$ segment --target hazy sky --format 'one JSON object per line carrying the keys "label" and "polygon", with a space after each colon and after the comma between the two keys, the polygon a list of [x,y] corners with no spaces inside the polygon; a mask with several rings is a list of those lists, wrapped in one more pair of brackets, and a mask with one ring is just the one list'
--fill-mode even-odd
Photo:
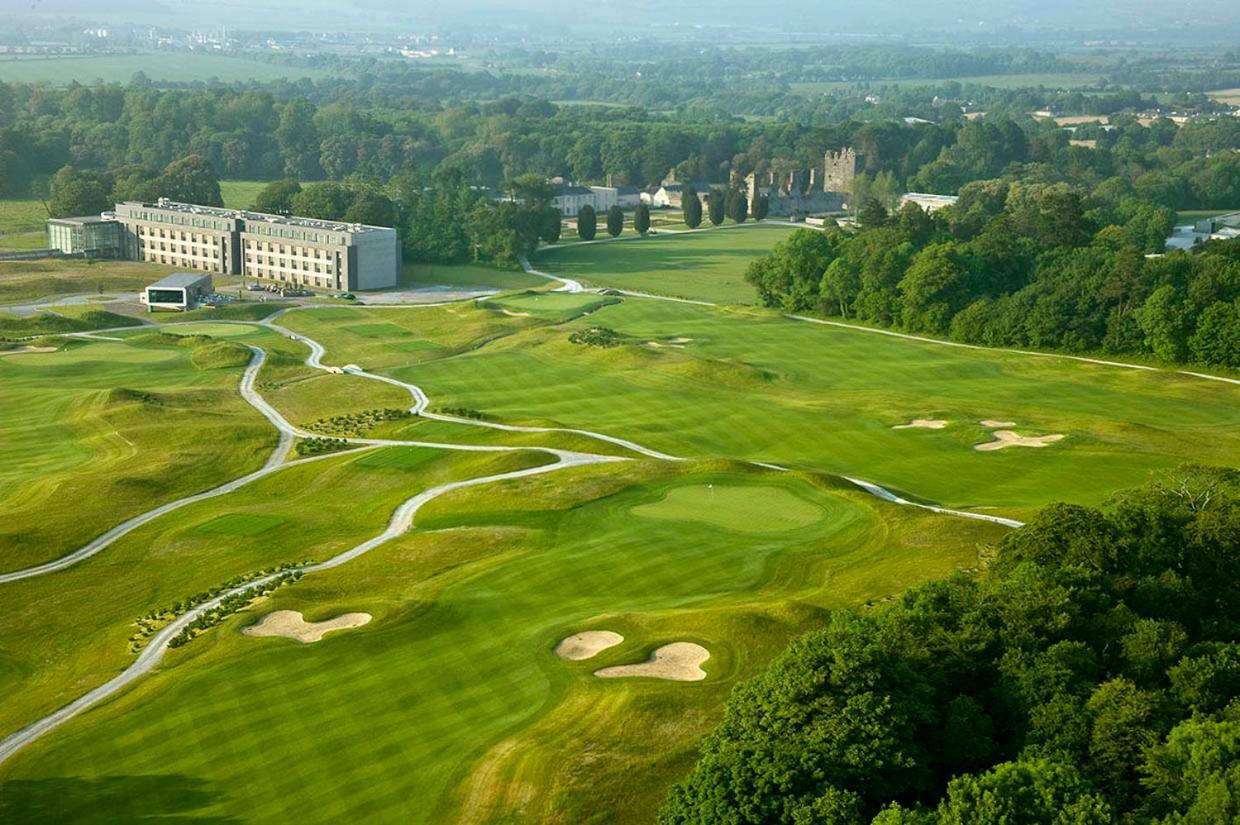
{"label": "hazy sky", "polygon": [[81,19],[163,21],[170,25],[201,25],[206,21],[272,29],[337,27],[373,29],[385,23],[405,29],[466,22],[537,23],[543,20],[611,23],[617,26],[730,23],[738,25],[786,26],[790,30],[886,32],[897,28],[906,32],[928,24],[941,28],[1028,27],[1042,29],[1160,27],[1190,25],[1214,26],[1240,23],[1240,3],[1176,3],[1163,0],[907,0],[883,2],[853,0],[601,0],[585,3],[575,0],[409,0],[399,3],[383,0],[105,0],[0,0],[0,11],[7,16],[35,14],[44,19],[68,16]]}

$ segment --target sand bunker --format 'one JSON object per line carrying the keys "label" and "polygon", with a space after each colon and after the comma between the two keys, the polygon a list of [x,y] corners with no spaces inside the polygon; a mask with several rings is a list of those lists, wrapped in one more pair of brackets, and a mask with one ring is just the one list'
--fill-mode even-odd
{"label": "sand bunker", "polygon": [[586,631],[572,635],[560,641],[555,650],[556,655],[563,659],[575,661],[585,660],[593,657],[604,650],[615,646],[623,642],[624,637],[616,632],[605,631]]}
{"label": "sand bunker", "polygon": [[686,347],[682,344],[677,344],[654,341],[650,341],[646,344],[651,347],[663,349],[668,348],[679,349],[683,349]]}
{"label": "sand bunker", "polygon": [[998,428],[1011,427],[1016,425],[1016,422],[1012,421],[986,420],[981,420],[979,423],[983,426],[989,428]]}
{"label": "sand bunker", "polygon": [[949,422],[945,420],[935,419],[914,419],[906,424],[896,425],[891,428],[897,430],[915,428],[934,429],[936,430],[945,428]]}
{"label": "sand bunker", "polygon": [[257,623],[243,629],[243,634],[259,637],[278,636],[295,639],[303,643],[319,642],[325,634],[332,631],[363,626],[371,621],[372,617],[369,613],[346,613],[331,619],[319,622],[306,622],[301,612],[297,611],[279,610],[268,614]]}
{"label": "sand bunker", "polygon": [[500,311],[505,315],[511,317],[529,317],[531,313],[525,312],[520,312],[505,308],[502,308]]}
{"label": "sand bunker", "polygon": [[993,433],[995,440],[987,443],[975,445],[974,449],[980,451],[992,451],[1014,446],[1040,448],[1045,447],[1064,438],[1064,434],[1052,434],[1041,436],[1022,436],[1010,430],[998,430]]}
{"label": "sand bunker", "polygon": [[668,339],[668,343],[675,344],[686,344],[691,342],[694,340],[692,338],[684,337],[676,337]]}
{"label": "sand bunker", "polygon": [[12,349],[0,350],[0,356],[8,356],[21,354],[42,353],[49,353],[57,351],[57,347],[50,347],[31,346],[27,345]]}
{"label": "sand bunker", "polygon": [[707,674],[699,666],[710,657],[709,651],[700,645],[688,642],[677,642],[662,646],[654,650],[649,660],[644,663],[603,668],[594,673],[595,677],[606,678],[635,677],[649,677],[674,681],[699,681],[705,679]]}

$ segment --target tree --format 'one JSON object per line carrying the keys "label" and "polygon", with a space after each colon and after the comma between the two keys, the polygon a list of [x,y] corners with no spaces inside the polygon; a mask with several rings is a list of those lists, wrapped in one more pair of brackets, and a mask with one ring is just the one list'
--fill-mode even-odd
{"label": "tree", "polygon": [[624,222],[624,213],[618,205],[613,205],[607,210],[606,217],[606,227],[608,234],[612,237],[617,237],[623,232]]}
{"label": "tree", "polygon": [[300,183],[293,179],[284,179],[270,182],[256,195],[252,208],[260,212],[284,215],[291,215],[293,211],[293,201],[302,190]]}
{"label": "tree", "polygon": [[712,189],[708,196],[708,216],[712,225],[717,226],[721,225],[724,221],[726,216],[726,210],[725,196],[719,189]]}
{"label": "tree", "polygon": [[163,196],[178,201],[207,206],[223,206],[218,179],[213,167],[202,155],[192,154],[168,164],[160,179],[160,188]]}
{"label": "tree", "polygon": [[308,183],[291,201],[291,212],[299,216],[327,220],[344,220],[345,214],[354,202],[354,193],[347,187],[342,184],[333,182]]}
{"label": "tree", "polygon": [[762,221],[769,215],[769,196],[764,193],[758,193],[750,205],[751,215],[754,221]]}
{"label": "tree", "polygon": [[966,263],[955,244],[949,243],[931,245],[918,254],[899,285],[902,301],[902,321],[905,328],[914,331],[942,334],[947,332],[951,319],[967,303],[966,278]]}
{"label": "tree", "polygon": [[561,210],[552,206],[547,206],[544,211],[544,218],[540,232],[540,239],[549,244],[554,244],[559,242],[562,230],[562,215]]}
{"label": "tree", "polygon": [[682,210],[684,223],[691,229],[696,229],[702,223],[702,206],[701,199],[695,188],[691,186],[686,186],[682,193]]}
{"label": "tree", "polygon": [[733,213],[731,217],[733,221],[739,224],[745,222],[748,216],[749,210],[749,205],[746,195],[742,192],[736,191],[735,198],[733,204]]}
{"label": "tree", "polygon": [[638,204],[635,209],[634,220],[634,228],[639,234],[644,236],[650,230],[650,210],[648,205],[644,202]]}
{"label": "tree", "polygon": [[764,305],[794,311],[804,311],[814,308],[819,301],[819,289],[824,274],[839,253],[834,235],[814,230],[802,229],[794,232],[776,245],[769,254],[751,263],[745,277],[748,282],[755,286]]}
{"label": "tree", "polygon": [[888,209],[878,199],[871,198],[865,202],[858,216],[858,224],[864,229],[870,229],[879,228],[887,224],[889,217]]}
{"label": "tree", "polygon": [[1074,767],[1044,759],[1002,763],[981,776],[965,775],[953,780],[948,787],[947,796],[938,806],[935,825],[989,825],[1002,822],[1008,825],[1042,825],[1049,822],[1058,825],[1104,825],[1115,821],[1106,799],[1092,792],[1089,784]]}
{"label": "tree", "polygon": [[1214,301],[1202,312],[1197,322],[1196,330],[1187,344],[1193,361],[1207,366],[1240,369],[1240,297],[1230,302]]}
{"label": "tree", "polygon": [[590,241],[594,239],[597,232],[597,216],[593,207],[586,205],[581,208],[577,216],[577,232],[580,239],[586,241]]}
{"label": "tree", "polygon": [[113,207],[113,203],[109,200],[109,186],[99,175],[88,172],[80,172],[69,166],[64,166],[52,178],[50,184],[50,198],[48,204],[50,218],[96,215]]}
{"label": "tree", "polygon": [[343,216],[343,220],[350,223],[374,226],[389,227],[394,226],[396,222],[396,209],[392,201],[382,193],[371,188],[365,187],[357,191]]}
{"label": "tree", "polygon": [[292,100],[284,105],[279,114],[279,124],[274,133],[282,162],[283,172],[287,177],[302,179],[315,177],[320,173],[319,158],[321,149],[318,131],[314,121],[315,106],[306,100]]}

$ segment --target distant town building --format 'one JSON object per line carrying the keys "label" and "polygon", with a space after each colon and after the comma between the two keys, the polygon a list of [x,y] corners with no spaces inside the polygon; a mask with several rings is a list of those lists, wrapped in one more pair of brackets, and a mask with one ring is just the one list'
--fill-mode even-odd
{"label": "distant town building", "polygon": [[140,295],[141,303],[145,304],[150,311],[162,310],[173,310],[184,311],[193,308],[201,298],[214,292],[211,274],[178,272],[173,273],[144,289]]}
{"label": "distant town building", "polygon": [[[188,270],[276,281],[303,287],[347,291],[394,287],[399,282],[400,250],[395,229],[187,204],[161,199],[155,203],[127,202],[116,205],[115,213],[106,213],[101,220],[114,222],[120,229],[119,257],[173,266]],[[49,239],[53,230],[49,221]]]}

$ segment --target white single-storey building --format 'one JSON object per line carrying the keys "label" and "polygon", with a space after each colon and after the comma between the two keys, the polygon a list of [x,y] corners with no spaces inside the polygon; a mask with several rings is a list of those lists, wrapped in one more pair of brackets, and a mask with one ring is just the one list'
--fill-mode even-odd
{"label": "white single-storey building", "polygon": [[197,273],[179,272],[172,274],[145,288],[140,295],[141,302],[147,305],[149,311],[165,309],[183,311],[193,308],[201,297],[210,294],[214,291],[212,278],[209,273]]}

